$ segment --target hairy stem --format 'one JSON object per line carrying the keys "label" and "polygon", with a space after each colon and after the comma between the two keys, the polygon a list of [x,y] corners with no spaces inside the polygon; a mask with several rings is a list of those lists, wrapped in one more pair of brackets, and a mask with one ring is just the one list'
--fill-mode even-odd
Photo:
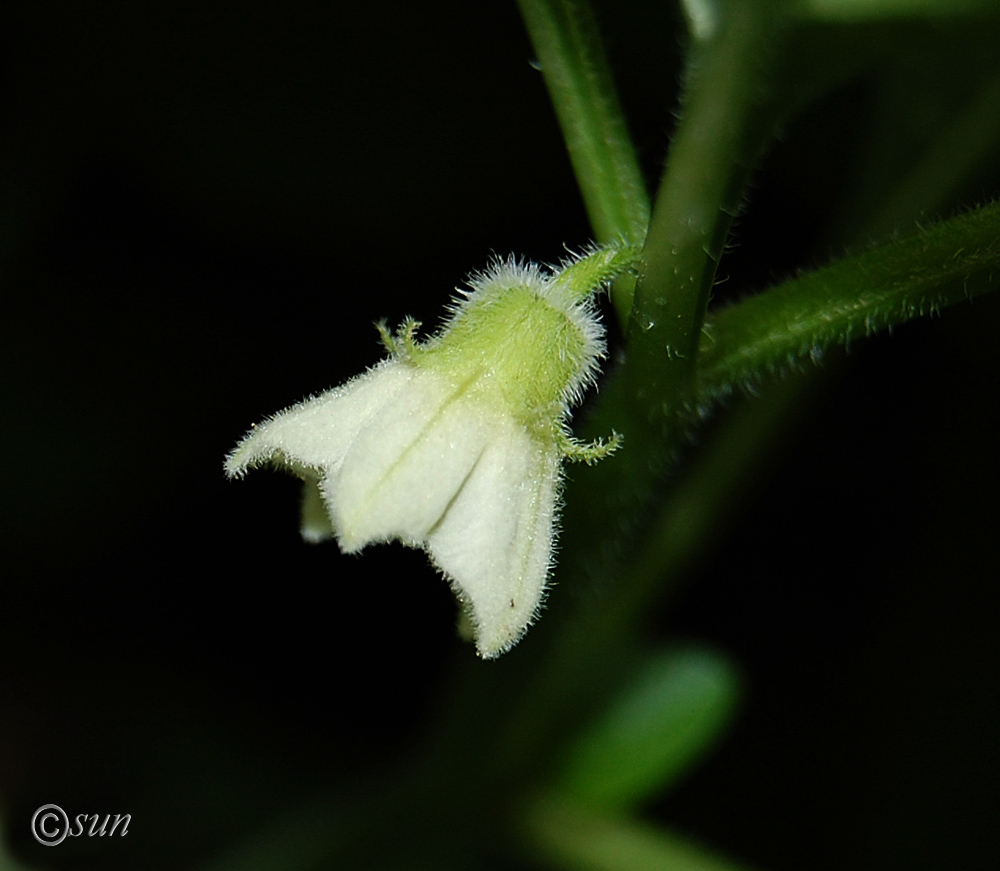
{"label": "hairy stem", "polygon": [[[649,200],[594,19],[587,0],[517,0],[543,73],[597,241],[603,244],[623,240],[632,244],[643,243],[649,219]],[[631,308],[634,280],[626,277],[617,281],[612,298],[621,324],[625,323]]]}
{"label": "hairy stem", "polygon": [[687,90],[679,124],[656,200],[628,330],[631,380],[638,405],[664,411],[668,417],[681,408],[694,380],[699,339],[720,255],[751,170],[773,133],[777,118],[773,79],[783,40],[786,19],[767,2],[725,4],[717,22],[692,46],[687,67]]}
{"label": "hairy stem", "polygon": [[1000,283],[1000,204],[994,204],[804,275],[718,312],[710,319],[699,353],[698,396],[705,399],[812,361],[827,348],[840,345],[996,289]]}

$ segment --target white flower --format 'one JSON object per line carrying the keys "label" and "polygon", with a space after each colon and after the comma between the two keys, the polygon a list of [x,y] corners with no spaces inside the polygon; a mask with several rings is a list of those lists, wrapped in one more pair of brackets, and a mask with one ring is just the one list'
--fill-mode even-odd
{"label": "white flower", "polygon": [[343,551],[351,554],[374,542],[395,540],[424,549],[450,582],[465,610],[480,656],[492,658],[513,646],[538,613],[551,565],[562,458],[593,461],[613,451],[618,439],[581,446],[565,433],[568,410],[594,378],[604,350],[603,330],[592,307],[592,292],[635,263],[635,248],[600,248],[554,272],[508,260],[473,278],[472,289],[453,305],[448,322],[437,335],[420,344],[413,339],[418,323],[407,321],[395,337],[379,326],[390,357],[346,384],[298,404],[254,427],[226,460],[226,474],[240,477],[248,468],[267,463],[282,465],[306,481],[302,533],[311,542],[334,535]]}

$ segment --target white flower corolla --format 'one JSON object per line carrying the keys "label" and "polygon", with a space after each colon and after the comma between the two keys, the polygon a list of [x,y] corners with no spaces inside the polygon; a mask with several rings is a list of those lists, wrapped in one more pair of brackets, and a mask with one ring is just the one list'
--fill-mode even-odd
{"label": "white flower corolla", "polygon": [[418,323],[407,320],[394,337],[379,325],[389,356],[370,370],[343,385],[288,408],[251,429],[224,463],[228,476],[241,476],[249,468],[269,463],[286,468],[306,481],[301,534],[311,542],[334,536],[343,552],[354,553],[371,543],[396,540],[425,550],[454,588],[481,656],[491,659],[513,646],[537,615],[552,563],[562,459],[594,461],[616,449],[619,438],[583,445],[567,433],[568,411],[593,381],[605,349],[604,334],[593,305],[593,292],[636,263],[637,249],[619,246],[595,249],[555,270],[508,260],[471,279],[471,288],[453,303],[443,329],[423,343],[414,339]]}

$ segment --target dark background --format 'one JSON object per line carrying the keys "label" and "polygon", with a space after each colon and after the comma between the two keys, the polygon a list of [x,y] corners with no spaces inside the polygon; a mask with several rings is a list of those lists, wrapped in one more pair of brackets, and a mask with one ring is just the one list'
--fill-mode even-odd
{"label": "dark background", "polygon": [[[392,545],[352,558],[298,541],[295,481],[259,472],[238,485],[224,480],[221,459],[254,420],[353,375],[380,357],[372,321],[411,314],[434,325],[451,289],[496,252],[552,262],[590,235],[544,87],[513,3],[454,4],[223,3],[8,4],[0,44],[0,448],[0,803],[13,852],[38,868],[171,868],[200,863],[302,800],[404,756],[439,700],[449,662],[473,653],[454,637],[452,596],[421,555]],[[662,634],[708,641],[731,653],[747,678],[746,705],[734,731],[706,766],[653,809],[660,817],[762,868],[989,868],[999,845],[995,586],[997,573],[997,301],[988,298],[859,346],[834,361],[749,499],[661,624]],[[864,78],[838,90],[792,124],[758,175],[726,261],[721,295],[746,292],[825,260],[823,230],[853,156],[865,144],[858,119],[869,93]],[[599,5],[643,167],[654,183],[676,109],[681,30],[669,4]],[[131,813],[126,840],[77,839],[46,851],[29,838],[30,813],[48,801],[74,812]],[[970,184],[970,202],[994,195],[995,168]]]}

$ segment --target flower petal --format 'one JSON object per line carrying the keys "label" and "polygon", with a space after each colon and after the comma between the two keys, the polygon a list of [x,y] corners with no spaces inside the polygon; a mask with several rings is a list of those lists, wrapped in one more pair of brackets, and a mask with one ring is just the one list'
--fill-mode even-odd
{"label": "flower petal", "polygon": [[371,542],[398,538],[410,545],[419,546],[431,528],[439,522],[488,443],[494,424],[493,419],[459,387],[431,371],[419,370],[404,393],[374,414],[349,449],[337,474],[326,476],[320,486],[329,508],[342,550],[353,553]]}
{"label": "flower petal", "polygon": [[558,452],[535,441],[518,425],[501,421],[499,430],[468,477],[440,524],[428,534],[427,548],[435,564],[449,577],[460,598],[468,605],[474,625],[478,652],[483,658],[494,658],[514,645],[534,619],[543,597],[551,563],[559,466]]}
{"label": "flower petal", "polygon": [[240,476],[249,468],[270,462],[289,465],[296,471],[301,467],[329,472],[337,470],[356,436],[382,407],[394,401],[416,375],[413,369],[397,359],[389,358],[345,384],[285,409],[252,429],[225,461],[225,470],[230,477]]}

